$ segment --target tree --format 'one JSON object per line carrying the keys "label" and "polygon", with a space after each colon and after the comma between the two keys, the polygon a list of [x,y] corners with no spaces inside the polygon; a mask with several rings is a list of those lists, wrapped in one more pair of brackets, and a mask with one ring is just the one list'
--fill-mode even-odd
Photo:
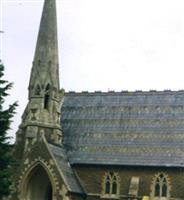
{"label": "tree", "polygon": [[10,143],[10,137],[8,137],[8,133],[7,132],[10,128],[11,120],[15,112],[15,109],[18,103],[14,103],[8,106],[8,108],[5,108],[5,98],[10,94],[6,93],[12,88],[12,84],[5,80],[3,80],[4,72],[4,65],[0,63],[0,200],[4,197],[8,195],[10,191],[10,186],[11,182],[10,178],[11,178],[10,166],[12,165],[13,161],[12,150],[12,146]]}

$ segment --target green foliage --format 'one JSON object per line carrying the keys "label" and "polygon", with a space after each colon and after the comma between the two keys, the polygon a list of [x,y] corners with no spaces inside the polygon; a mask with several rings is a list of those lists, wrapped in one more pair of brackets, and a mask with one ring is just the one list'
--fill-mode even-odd
{"label": "green foliage", "polygon": [[12,146],[9,142],[9,137],[7,136],[7,132],[10,128],[11,120],[15,112],[15,109],[17,105],[17,103],[13,103],[13,104],[8,106],[8,108],[4,108],[5,98],[9,95],[8,92],[12,87],[12,84],[5,80],[3,80],[4,72],[4,67],[1,63],[0,66],[0,199],[1,199],[9,194],[11,181],[10,178],[11,177],[10,166],[11,166],[13,161],[12,152]]}

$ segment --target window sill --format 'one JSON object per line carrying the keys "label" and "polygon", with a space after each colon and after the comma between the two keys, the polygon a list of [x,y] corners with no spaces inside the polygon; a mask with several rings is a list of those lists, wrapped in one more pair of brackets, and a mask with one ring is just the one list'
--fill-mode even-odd
{"label": "window sill", "polygon": [[171,197],[152,197],[151,200],[167,200]]}
{"label": "window sill", "polygon": [[109,194],[104,194],[100,196],[101,198],[106,199],[119,199],[120,198],[119,195]]}

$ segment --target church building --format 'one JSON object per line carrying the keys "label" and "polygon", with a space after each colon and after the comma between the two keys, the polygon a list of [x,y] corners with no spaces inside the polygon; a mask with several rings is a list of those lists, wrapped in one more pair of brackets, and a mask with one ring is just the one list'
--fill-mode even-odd
{"label": "church building", "polygon": [[7,199],[12,200],[133,200],[184,200],[184,91],[154,91],[144,92],[140,91],[132,92],[125,91],[119,92],[83,92],[79,93],[71,92],[65,93],[60,88],[59,77],[56,0],[45,0],[30,78],[29,89],[29,101],[22,116],[22,121],[17,132],[14,153],[16,160],[16,164],[13,168],[14,174],[11,194]]}

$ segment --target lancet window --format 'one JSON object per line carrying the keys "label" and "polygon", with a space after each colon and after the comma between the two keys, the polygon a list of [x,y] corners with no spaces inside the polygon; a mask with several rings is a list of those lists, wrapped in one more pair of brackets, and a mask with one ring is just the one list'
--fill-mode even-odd
{"label": "lancet window", "polygon": [[106,172],[104,177],[103,184],[103,195],[108,196],[108,195],[111,196],[115,196],[119,195],[119,177],[117,173],[113,172],[108,172],[107,174]]}
{"label": "lancet window", "polygon": [[167,175],[163,173],[161,173],[157,174],[154,178],[153,184],[152,189],[153,187],[152,196],[154,197],[158,197],[156,198],[160,197],[161,198],[165,197],[166,198],[170,196],[170,186],[168,181],[168,177]]}
{"label": "lancet window", "polygon": [[44,109],[48,109],[50,96],[50,85],[48,84],[45,89],[45,93],[44,102]]}

